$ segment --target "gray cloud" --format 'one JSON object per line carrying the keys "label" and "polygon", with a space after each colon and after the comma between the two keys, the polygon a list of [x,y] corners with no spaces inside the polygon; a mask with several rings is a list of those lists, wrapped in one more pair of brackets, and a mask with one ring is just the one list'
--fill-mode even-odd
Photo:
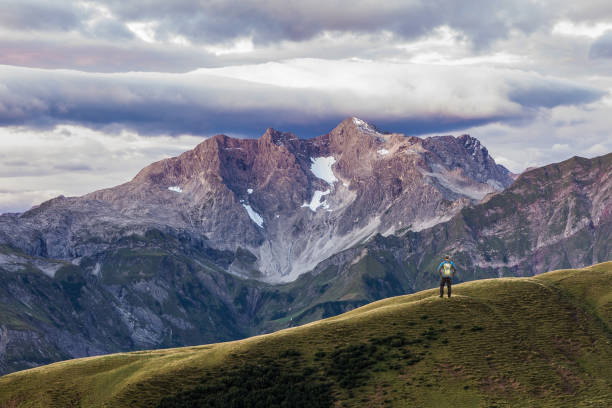
{"label": "gray cloud", "polygon": [[59,191],[55,190],[45,191],[19,190],[21,189],[9,190],[2,189],[4,190],[0,190],[0,215],[4,213],[21,212],[25,211],[33,206],[56,196],[59,195]]}
{"label": "gray cloud", "polygon": [[574,21],[589,22],[596,22],[608,19],[612,16],[612,5],[609,0],[592,0],[576,2],[569,2],[565,0],[547,0],[547,7],[563,17]]}
{"label": "gray cloud", "polygon": [[66,31],[80,28],[83,14],[78,12],[81,10],[68,2],[60,1],[49,2],[47,1],[40,1],[22,0],[20,1],[2,5],[2,12],[0,12],[0,27],[4,27],[26,31],[32,30],[51,31]]}
{"label": "gray cloud", "polygon": [[308,40],[324,31],[346,31],[358,33],[388,31],[404,38],[416,38],[441,25],[447,25],[460,30],[470,37],[476,44],[485,44],[492,40],[505,36],[512,30],[532,31],[540,27],[551,13],[541,2],[525,0],[507,0],[503,2],[492,2],[473,0],[458,2],[443,0],[432,0],[425,2],[399,1],[387,1],[383,4],[376,1],[358,1],[348,0],[331,2],[327,1],[245,0],[195,2],[187,0],[172,1],[152,0],[139,3],[110,0],[105,3],[118,18],[124,21],[155,21],[158,25],[157,34],[160,39],[179,34],[197,43],[220,43],[239,37],[252,36],[255,43],[264,44],[285,40],[296,41]]}
{"label": "gray cloud", "polygon": [[24,160],[4,160],[3,163],[4,166],[11,167],[24,167],[28,165],[30,163]]}
{"label": "gray cloud", "polygon": [[[328,130],[346,116],[359,115],[385,126],[411,134],[451,130],[490,122],[526,120],[532,117],[532,110],[591,102],[601,97],[602,92],[579,83],[512,70],[469,67],[456,68],[340,61],[305,61],[319,86],[294,87],[281,84],[283,76],[295,69],[305,67],[299,60],[293,63],[245,67],[229,70],[205,70],[184,74],[89,74],[70,71],[51,71],[0,66],[0,125],[23,125],[44,128],[63,123],[73,123],[100,129],[132,129],[144,134],[199,134],[230,133],[258,136],[269,126],[300,132],[305,136],[313,136]],[[337,86],[321,82],[328,78],[332,83],[335,76],[345,76],[348,82]],[[264,77],[257,77],[259,69]]]}
{"label": "gray cloud", "polygon": [[[0,14],[0,64],[48,68],[64,68],[100,72],[146,71],[151,72],[185,72],[202,67],[212,67],[309,57],[333,59],[352,57],[367,58],[401,58],[411,54],[397,47],[405,43],[430,36],[441,27],[448,27],[469,45],[471,54],[476,56],[494,49],[521,54],[526,51],[525,42],[529,42],[531,54],[548,54],[551,47],[534,41],[531,35],[542,34],[549,37],[553,25],[561,19],[589,22],[612,21],[612,9],[608,1],[593,0],[577,3],[555,0],[506,0],[493,2],[478,0],[455,1],[445,0],[415,1],[392,0],[384,2],[343,0],[339,1],[233,0],[228,1],[146,0],[137,2],[106,0],[86,2],[30,0],[25,2],[15,2]],[[231,48],[239,39],[252,38],[255,48],[250,52],[216,55],[210,51],[211,47]],[[133,23],[150,24],[150,35],[156,42],[145,42],[127,26]],[[565,48],[557,50],[559,58],[564,58],[573,45],[567,44]],[[593,57],[605,54],[595,45],[592,52]],[[553,48],[558,48],[558,39],[554,39]],[[518,43],[507,42],[518,37]]]}
{"label": "gray cloud", "polygon": [[[310,39],[326,31],[341,31],[359,33],[389,31],[402,38],[414,38],[430,32],[434,28],[444,25],[460,30],[478,45],[488,44],[492,40],[507,36],[510,30],[533,31],[547,24],[552,13],[545,5],[538,1],[524,0],[506,0],[502,2],[492,2],[477,0],[457,2],[445,0],[433,0],[422,2],[393,0],[384,2],[344,0],[332,2],[320,0],[310,1],[264,0],[195,1],[187,0],[150,0],[135,2],[112,0],[89,2],[98,9],[71,2],[30,1],[12,4],[0,19],[0,26],[22,30],[78,30],[87,35],[105,30],[113,36],[126,34],[126,30],[120,27],[130,22],[154,22],[156,26],[156,38],[164,41],[179,34],[195,43],[206,44],[222,44],[240,37],[252,37],[256,44],[266,44],[284,41],[302,41]],[[106,10],[106,19],[115,21],[105,27],[93,27],[85,23],[101,9]]]}
{"label": "gray cloud", "polygon": [[209,53],[191,48],[170,47],[160,44],[145,44],[132,41],[113,41],[89,39],[83,39],[76,42],[72,41],[68,38],[52,36],[44,39],[22,39],[0,38],[0,64],[56,69],[61,68],[77,69],[82,71],[101,72],[149,71],[166,72],[184,72],[204,66],[216,66],[222,63]]}
{"label": "gray cloud", "polygon": [[[36,204],[61,194],[68,196],[85,194],[94,190],[113,186],[130,180],[141,169],[152,162],[171,156],[177,155],[201,142],[202,138],[189,136],[171,137],[163,136],[152,138],[135,134],[109,134],[77,126],[61,125],[51,131],[9,127],[0,129],[0,213],[7,212],[24,211]],[[5,159],[10,159],[13,163],[9,164]]]}
{"label": "gray cloud", "polygon": [[61,68],[92,72],[127,72],[134,71],[183,73],[204,67],[218,67],[302,58],[344,59],[357,56],[366,59],[391,58],[408,55],[397,47],[401,40],[378,34],[355,36],[349,34],[341,35],[331,38],[316,38],[298,43],[288,42],[256,48],[248,52],[217,55],[199,46],[158,43],[146,43],[136,39],[130,38],[112,40],[113,36],[123,36],[118,32],[107,35],[108,39],[93,35],[76,39],[69,34],[55,33],[42,36],[38,35],[0,36],[0,64],[53,69]]}
{"label": "gray cloud", "polygon": [[612,58],[612,31],[607,31],[594,42],[591,47],[589,53],[590,58],[596,59],[605,58]]}
{"label": "gray cloud", "polygon": [[103,20],[92,23],[89,32],[94,37],[110,40],[118,41],[131,40],[135,38],[133,33],[122,23],[118,21],[110,19],[103,19]]}
{"label": "gray cloud", "polygon": [[58,164],[53,167],[56,169],[62,171],[78,172],[89,171],[93,170],[91,166],[87,164],[83,163],[61,163],[63,164]]}
{"label": "gray cloud", "polygon": [[518,103],[522,106],[530,108],[552,108],[562,105],[579,105],[594,102],[606,94],[606,93],[590,86],[581,85],[553,78],[548,78],[545,80],[536,81],[530,80],[519,82],[511,79],[513,89],[508,95],[511,100]]}

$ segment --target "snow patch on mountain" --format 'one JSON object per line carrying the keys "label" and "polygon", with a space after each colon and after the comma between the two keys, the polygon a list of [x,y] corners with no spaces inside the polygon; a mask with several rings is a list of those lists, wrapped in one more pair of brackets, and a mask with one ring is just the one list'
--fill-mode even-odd
{"label": "snow patch on mountain", "polygon": [[323,157],[311,158],[312,163],[310,169],[313,174],[317,177],[325,181],[332,186],[338,180],[333,172],[332,167],[336,160],[332,155],[328,157]]}
{"label": "snow patch on mountain", "polygon": [[389,153],[390,152],[386,149],[380,149],[376,152],[378,152],[378,154],[383,155],[388,155]]}
{"label": "snow patch on mountain", "polygon": [[261,228],[263,228],[263,219],[258,213],[254,211],[250,205],[246,204],[241,204],[243,205],[252,221],[256,224]]}
{"label": "snow patch on mountain", "polygon": [[247,189],[247,193],[250,194],[254,193],[253,192],[253,190],[254,189],[251,188]]}
{"label": "snow patch on mountain", "polygon": [[361,130],[365,132],[371,133],[380,134],[376,128],[368,123],[356,117],[353,117],[352,120],[355,125]]}
{"label": "snow patch on mountain", "polygon": [[311,200],[310,203],[305,203],[300,207],[306,207],[310,208],[313,212],[316,212],[319,207],[321,207],[325,209],[329,209],[329,204],[325,201],[321,201],[322,197],[330,193],[332,191],[329,189],[325,191],[318,191],[320,190],[315,191]]}
{"label": "snow patch on mountain", "polygon": [[168,187],[168,190],[178,193],[182,193],[184,191],[178,186],[170,186],[172,187]]}

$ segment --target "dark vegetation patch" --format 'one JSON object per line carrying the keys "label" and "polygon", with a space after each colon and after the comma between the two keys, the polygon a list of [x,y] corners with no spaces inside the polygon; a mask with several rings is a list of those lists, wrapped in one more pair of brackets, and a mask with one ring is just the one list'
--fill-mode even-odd
{"label": "dark vegetation patch", "polygon": [[59,282],[64,292],[70,301],[74,308],[78,311],[82,310],[79,300],[83,288],[86,284],[85,278],[81,269],[74,265],[68,265],[60,268],[55,274],[54,279]]}
{"label": "dark vegetation patch", "polygon": [[[375,372],[394,370],[400,371],[421,361],[425,354],[415,349],[437,339],[424,334],[411,340],[401,333],[380,337],[372,337],[366,343],[352,344],[336,347],[333,351],[317,350],[314,354],[312,363],[308,361],[300,350],[286,349],[273,356],[269,355],[256,357],[243,355],[233,357],[241,362],[229,363],[228,367],[211,373],[202,373],[198,386],[182,390],[174,395],[163,398],[159,404],[159,408],[193,407],[331,407],[334,401],[333,394],[334,388],[348,391],[350,398],[356,388],[367,385]],[[441,330],[432,329],[426,333],[440,334]]]}
{"label": "dark vegetation patch", "polygon": [[250,362],[229,367],[213,374],[209,373],[204,375],[199,385],[195,387],[164,398],[159,403],[158,408],[190,408],[199,407],[222,408],[278,408],[285,407],[308,408],[327,408],[332,406],[333,399],[331,391],[331,384],[323,377],[318,374],[318,370],[309,365],[305,365],[300,352],[293,350],[286,350],[280,354],[278,360],[266,358],[258,362]]}
{"label": "dark vegetation patch", "polygon": [[[390,336],[370,338],[368,343],[350,345],[337,349],[328,355],[326,363],[326,375],[333,378],[340,387],[350,390],[365,385],[374,371],[400,370],[408,366],[414,365],[423,359],[423,355],[410,349],[409,346],[420,344],[424,341],[420,338],[408,340],[402,333]],[[315,358],[322,359],[326,353],[320,351],[315,354]]]}
{"label": "dark vegetation patch", "polygon": [[356,388],[365,384],[369,378],[368,370],[379,361],[383,360],[385,356],[377,346],[372,344],[361,344],[357,345],[351,345],[338,349],[331,353],[330,358],[330,363],[326,371],[327,375],[335,379],[340,387],[348,389]]}

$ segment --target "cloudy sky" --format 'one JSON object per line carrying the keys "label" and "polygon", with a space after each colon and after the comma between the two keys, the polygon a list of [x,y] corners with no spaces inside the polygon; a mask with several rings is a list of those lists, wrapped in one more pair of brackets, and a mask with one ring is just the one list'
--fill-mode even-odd
{"label": "cloudy sky", "polygon": [[612,4],[609,0],[564,1],[560,0],[421,0],[234,0],[142,0],[138,1],[0,0],[0,212],[19,211],[59,194],[76,195],[128,181],[148,163],[189,150],[206,137],[219,133],[242,137],[259,137],[269,126],[308,138],[327,132],[345,117],[357,116],[385,130],[420,136],[469,133],[483,141],[497,161],[514,172],[578,155],[590,157],[612,152]]}

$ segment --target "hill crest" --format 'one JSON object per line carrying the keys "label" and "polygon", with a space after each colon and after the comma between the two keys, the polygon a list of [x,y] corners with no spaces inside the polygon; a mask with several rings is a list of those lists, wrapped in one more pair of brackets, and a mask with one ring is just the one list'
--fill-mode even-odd
{"label": "hill crest", "polygon": [[[274,381],[289,381],[293,392],[315,407],[377,405],[380,398],[386,399],[389,406],[445,406],[490,404],[518,406],[602,406],[610,402],[610,377],[612,302],[612,261],[579,270],[556,271],[531,278],[514,278],[477,281],[455,286],[457,297],[440,299],[432,295],[433,290],[382,300],[342,315],[296,328],[234,342],[186,348],[128,353],[63,362],[0,377],[0,403],[27,404],[31,406],[59,406],[69,400],[88,406],[186,406],[190,403],[250,403],[268,394],[285,400],[291,396],[273,385]],[[303,388],[307,383],[316,388],[322,398],[312,402],[311,388]],[[249,375],[260,375],[259,385],[253,389]],[[444,389],[444,398],[437,397]]]}

